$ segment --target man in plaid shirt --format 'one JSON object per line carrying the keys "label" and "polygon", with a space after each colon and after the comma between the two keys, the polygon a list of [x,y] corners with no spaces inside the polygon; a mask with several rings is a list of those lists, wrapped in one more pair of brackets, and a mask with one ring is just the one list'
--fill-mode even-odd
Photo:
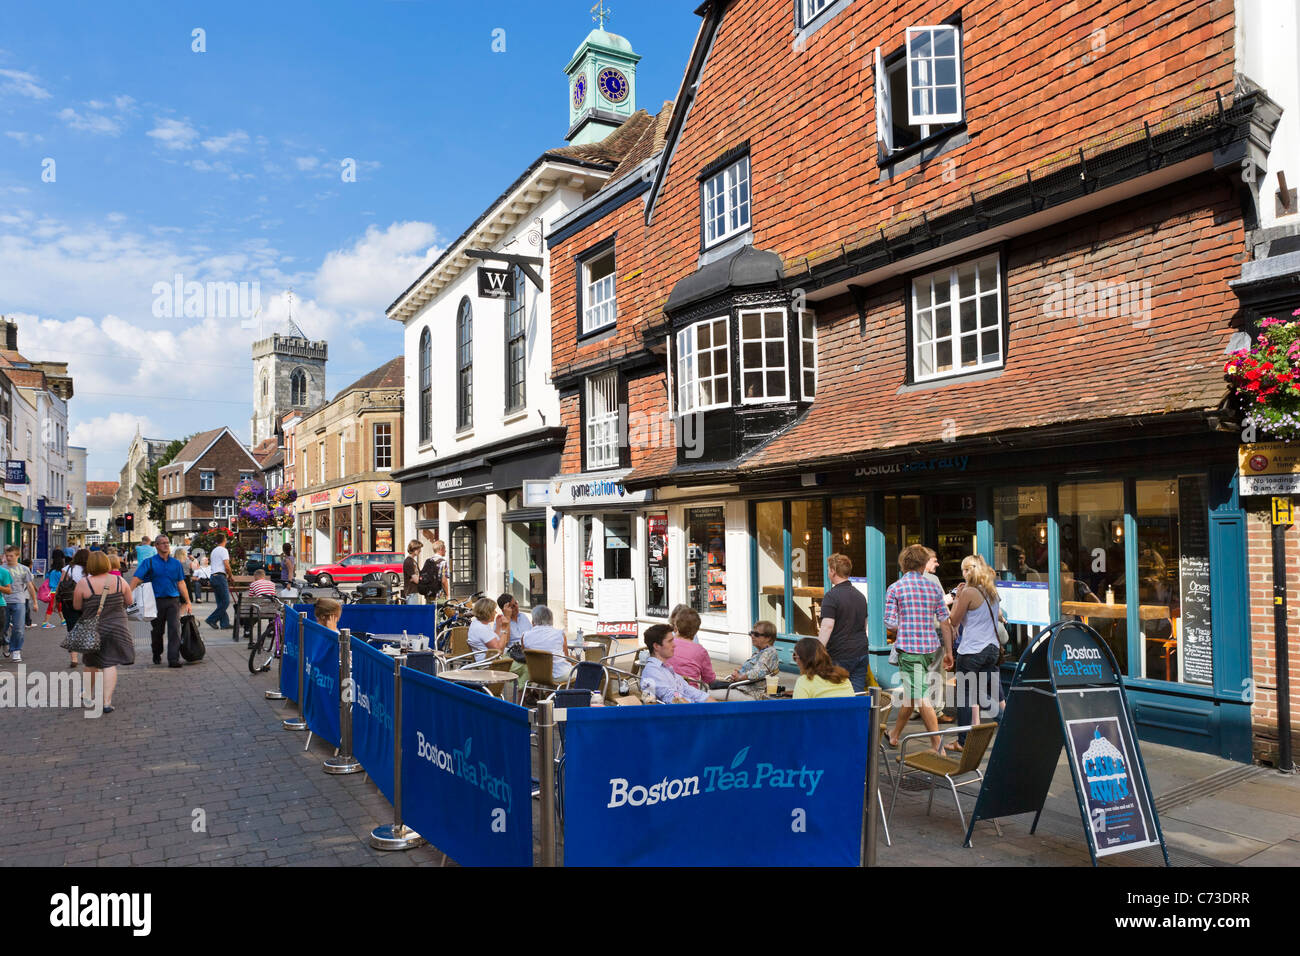
{"label": "man in plaid shirt", "polygon": [[[895,647],[898,652],[898,664],[903,684],[904,700],[890,738],[890,745],[895,747],[918,702],[922,720],[927,730],[938,731],[937,715],[926,693],[929,674],[939,656],[940,639],[936,632],[936,624],[941,624],[943,659],[945,668],[952,669],[952,635],[943,589],[923,573],[934,552],[918,543],[905,548],[899,555],[900,578],[889,587],[886,594],[884,615],[886,629],[896,634]],[[935,752],[943,752],[940,736],[932,737]]]}

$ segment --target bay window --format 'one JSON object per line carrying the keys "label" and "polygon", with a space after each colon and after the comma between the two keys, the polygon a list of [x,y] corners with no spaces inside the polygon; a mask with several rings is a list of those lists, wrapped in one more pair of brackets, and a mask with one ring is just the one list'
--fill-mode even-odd
{"label": "bay window", "polygon": [[728,342],[728,318],[724,316],[699,322],[677,333],[677,409],[679,415],[729,406],[731,402],[730,393],[730,366]]}
{"label": "bay window", "polygon": [[740,367],[742,404],[783,401],[788,398],[786,339],[786,313],[784,309],[743,311],[739,313],[740,335]]}

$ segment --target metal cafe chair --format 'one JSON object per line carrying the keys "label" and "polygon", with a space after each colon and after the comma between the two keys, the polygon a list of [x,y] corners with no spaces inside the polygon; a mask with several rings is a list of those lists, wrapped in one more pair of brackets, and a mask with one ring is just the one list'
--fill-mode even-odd
{"label": "metal cafe chair", "polygon": [[[927,805],[927,816],[931,812],[937,780],[941,778],[946,780],[954,796],[964,838],[966,827],[964,812],[960,804],[959,789],[974,784],[982,786],[983,775],[979,767],[998,727],[994,721],[981,724],[947,728],[934,732],[927,731],[906,735],[899,742],[900,771],[894,782],[893,797],[887,819],[891,819],[904,776],[918,773],[928,775],[931,781],[930,793]],[[907,750],[909,742],[926,738],[955,735],[963,732],[967,733],[967,739],[959,758],[937,754],[927,749],[908,755]],[[995,818],[993,823],[998,835],[1002,835],[1000,825]]]}

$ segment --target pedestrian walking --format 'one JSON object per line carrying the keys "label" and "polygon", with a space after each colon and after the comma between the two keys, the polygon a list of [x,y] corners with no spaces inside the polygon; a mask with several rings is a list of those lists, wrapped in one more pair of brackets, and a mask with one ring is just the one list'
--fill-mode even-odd
{"label": "pedestrian walking", "polygon": [[435,540],[432,546],[433,555],[426,560],[421,571],[420,582],[421,593],[429,600],[436,603],[439,597],[450,597],[449,563],[446,554],[446,544],[440,540]]}
{"label": "pedestrian walking", "polygon": [[227,538],[225,534],[218,534],[217,543],[210,553],[209,561],[210,567],[209,578],[216,600],[216,609],[205,619],[210,628],[217,630],[231,629],[231,625],[227,612],[231,602],[229,583],[231,573],[229,553],[226,547]]}
{"label": "pedestrian walking", "polygon": [[5,658],[9,657],[9,649],[7,641],[7,629],[9,609],[7,599],[12,590],[12,578],[7,569],[0,565],[0,643],[3,647]]}
{"label": "pedestrian walking", "polygon": [[21,662],[29,609],[37,605],[38,598],[33,575],[29,567],[19,561],[19,546],[10,544],[4,551],[4,567],[10,577],[10,591],[6,596],[9,632],[8,641],[4,654],[16,663]]}
{"label": "pedestrian walking", "polygon": [[280,581],[283,588],[292,588],[296,574],[296,563],[293,557],[292,545],[287,542],[283,544],[280,568]]}
{"label": "pedestrian walking", "polygon": [[[69,635],[79,619],[80,614],[74,605],[73,598],[76,584],[85,577],[89,552],[86,548],[75,552],[69,564],[65,566],[64,573],[60,580],[60,585],[56,592],[57,602]],[[69,668],[76,668],[79,663],[77,652],[69,652]]]}
{"label": "pedestrian walking", "polygon": [[97,615],[97,628],[101,643],[100,648],[84,655],[91,699],[96,696],[95,685],[102,672],[103,714],[112,713],[115,709],[112,703],[117,680],[117,667],[134,664],[134,648],[125,608],[133,602],[132,588],[118,575],[113,575],[108,554],[96,552],[88,559],[87,572],[74,591],[73,604],[81,615]]}
{"label": "pedestrian walking", "polygon": [[171,555],[169,538],[160,534],[155,540],[155,553],[136,565],[130,585],[132,589],[143,583],[151,583],[157,608],[157,615],[151,624],[153,664],[160,664],[163,651],[163,632],[165,627],[167,634],[166,650],[169,667],[178,668],[183,666],[180,657],[180,616],[191,613],[191,605],[184,578],[184,570],[181,562]]}
{"label": "pedestrian walking", "polygon": [[832,587],[826,591],[820,608],[821,620],[817,637],[825,647],[834,665],[848,672],[853,691],[857,693],[866,689],[870,677],[868,645],[866,629],[867,599],[849,580],[852,570],[852,560],[844,554],[834,553],[827,558],[827,568]]}
{"label": "pedestrian walking", "polygon": [[[958,586],[950,615],[950,626],[961,632],[955,657],[957,723],[963,727],[979,721],[972,719],[972,700],[977,701],[978,715],[997,714],[995,686],[1001,649],[997,631],[997,622],[1000,616],[1000,602],[994,570],[979,555],[970,555],[963,559],[961,566],[964,583]],[[966,733],[960,733],[956,750],[965,744]]]}
{"label": "pedestrian walking", "polygon": [[148,537],[144,537],[135,549],[135,561],[137,565],[151,556],[156,553],[156,549],[150,542]]}
{"label": "pedestrian walking", "polygon": [[51,615],[56,615],[61,623],[62,616],[57,609],[56,594],[58,584],[62,576],[66,562],[66,558],[60,550],[54,550],[50,559],[50,566],[40,590],[44,593],[45,611],[41,626],[42,629],[54,628],[57,624],[50,621]]}
{"label": "pedestrian walking", "polygon": [[[945,666],[952,667],[952,634],[945,597],[941,587],[926,576],[925,569],[935,552],[917,543],[904,549],[899,556],[900,578],[887,588],[884,613],[886,629],[896,633],[897,663],[902,680],[903,702],[889,738],[890,745],[896,747],[907,722],[918,706],[924,726],[929,731],[938,732],[938,718],[928,696],[929,675],[939,654],[941,641]],[[932,740],[934,752],[943,753],[941,738],[935,735]],[[941,635],[936,633],[936,624],[940,624]]]}

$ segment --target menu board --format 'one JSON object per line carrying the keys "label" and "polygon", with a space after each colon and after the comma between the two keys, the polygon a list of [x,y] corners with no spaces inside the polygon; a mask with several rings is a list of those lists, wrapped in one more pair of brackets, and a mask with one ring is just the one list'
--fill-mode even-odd
{"label": "menu board", "polygon": [[1179,477],[1179,540],[1180,666],[1184,682],[1213,685],[1213,663],[1211,617],[1210,569],[1208,538],[1208,513],[1204,478],[1195,476]]}
{"label": "menu board", "polygon": [[[1059,698],[1067,730],[1070,756],[1089,820],[1088,836],[1098,857],[1158,844],[1150,803],[1149,790],[1135,755],[1135,748],[1125,731],[1120,715],[1107,714],[1071,719],[1067,716],[1075,699],[1062,693]],[[1095,704],[1099,698],[1088,701]]]}
{"label": "menu board", "polygon": [[658,616],[666,616],[668,612],[668,520],[666,514],[652,514],[647,516],[647,613]]}

